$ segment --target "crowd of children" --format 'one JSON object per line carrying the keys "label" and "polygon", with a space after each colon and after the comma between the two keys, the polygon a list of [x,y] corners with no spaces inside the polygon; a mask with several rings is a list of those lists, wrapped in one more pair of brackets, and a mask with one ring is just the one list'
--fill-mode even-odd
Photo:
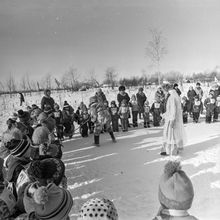
{"label": "crowd of children", "polygon": [[[119,132],[119,123],[124,132],[128,131],[129,123],[129,118],[132,118],[132,123],[133,127],[138,127],[138,119],[143,118],[145,128],[150,127],[150,113],[153,118],[153,126],[159,126],[161,122],[161,115],[165,112],[166,100],[160,86],[156,92],[154,101],[151,106],[141,87],[137,94],[130,97],[125,91],[125,86],[120,86],[117,98],[118,106],[114,100],[110,101],[110,106],[103,92],[99,89],[95,96],[90,97],[90,102],[88,108],[82,101],[76,112],[67,101],[64,102],[62,111],[59,105],[50,97],[50,91],[46,90],[41,102],[41,108],[34,104],[26,111],[20,110],[12,115],[7,121],[7,129],[2,136],[0,151],[0,219],[8,220],[13,219],[39,220],[44,219],[65,220],[69,219],[69,214],[73,205],[73,200],[71,195],[67,188],[67,179],[65,175],[65,166],[62,160],[62,142],[65,136],[71,138],[75,131],[74,122],[78,123],[82,137],[88,137],[89,132],[94,134],[94,143],[99,147],[99,137],[102,132],[108,132],[113,142],[116,142],[113,132]],[[157,215],[154,219],[168,219],[170,216],[187,219],[195,219],[186,212],[191,206],[193,198],[193,189],[191,181],[180,167],[180,164],[176,162],[169,162],[166,166],[159,185],[159,198],[161,206]],[[210,91],[208,97],[202,103],[203,92],[198,82],[195,89],[190,88],[186,96],[182,96],[183,121],[187,123],[189,114],[193,117],[193,121],[197,123],[204,106],[206,111],[206,123],[218,120],[218,115],[220,111],[220,97],[219,88]],[[78,218],[79,220],[88,219],[118,219],[117,211],[112,202],[107,199],[93,199],[88,201],[83,205]],[[178,192],[173,192],[169,184],[172,183],[177,185]],[[181,95],[180,89],[176,92]],[[175,89],[178,89],[178,85],[175,85]]]}
{"label": "crowd of children", "polygon": [[220,113],[220,89],[218,85],[217,84],[211,89],[210,90],[207,97],[203,99],[203,91],[200,83],[197,83],[195,88],[194,89],[191,85],[187,93],[187,97],[185,96],[182,97],[183,120],[184,124],[188,122],[188,116],[192,117],[194,123],[198,123],[199,121],[200,116],[204,111],[205,113],[205,121],[206,123],[217,122],[219,113]]}

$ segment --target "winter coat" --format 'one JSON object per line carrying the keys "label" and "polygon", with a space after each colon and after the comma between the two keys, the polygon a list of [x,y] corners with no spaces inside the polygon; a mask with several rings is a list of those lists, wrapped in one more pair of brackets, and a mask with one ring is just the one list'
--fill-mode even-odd
{"label": "winter coat", "polygon": [[132,100],[130,103],[130,104],[132,111],[139,111],[139,106],[137,101],[136,100]]}
{"label": "winter coat", "polygon": [[127,105],[129,103],[130,99],[129,95],[126,93],[123,95],[122,95],[119,93],[118,92],[117,99],[117,100],[119,104],[120,107],[121,105],[122,100],[124,100],[125,98]]}
{"label": "winter coat", "polygon": [[163,102],[165,98],[165,95],[163,91],[159,91],[157,90],[155,94],[155,100],[159,100],[159,101]]}
{"label": "winter coat", "polygon": [[194,101],[193,108],[193,112],[196,113],[201,113],[203,110],[203,105],[201,101],[196,101],[195,103]]}
{"label": "winter coat", "polygon": [[215,99],[213,98],[209,99],[211,98],[206,98],[204,102],[204,105],[206,109],[206,114],[213,114],[216,106],[215,101]]}
{"label": "winter coat", "polygon": [[187,96],[189,100],[190,101],[194,101],[194,97],[196,96],[196,93],[194,89],[192,90],[188,90],[187,95]]}
{"label": "winter coat", "polygon": [[186,101],[182,103],[182,107],[183,113],[185,113],[189,112],[189,107],[190,109],[189,102],[187,99]]}
{"label": "winter coat", "polygon": [[200,100],[202,99],[203,95],[203,91],[201,87],[197,87],[199,88],[195,88],[196,95],[198,95]]}
{"label": "winter coat", "polygon": [[54,110],[54,103],[55,103],[53,98],[51,97],[44,96],[41,101],[41,108],[43,112],[45,107],[46,106],[50,106],[52,110],[53,108]]}
{"label": "winter coat", "polygon": [[[181,100],[179,96],[175,90],[170,90],[169,93],[170,94],[167,100],[166,105],[166,111],[163,116],[165,120],[163,134],[163,141],[165,145],[175,145],[180,148],[182,148],[186,141],[186,138],[183,123],[182,111]],[[172,122],[173,124],[174,122],[173,127],[172,126]]]}
{"label": "winter coat", "polygon": [[129,112],[129,107],[127,106],[123,106],[119,107],[119,114],[120,118],[125,119],[129,118],[130,110]]}
{"label": "winter coat", "polygon": [[137,93],[136,95],[138,104],[139,106],[139,112],[143,113],[144,109],[144,103],[146,100],[146,95],[143,93]]}
{"label": "winter coat", "polygon": [[110,109],[111,118],[114,119],[118,119],[119,118],[119,114],[118,113],[119,109],[116,105],[116,107],[110,107],[109,111]]}
{"label": "winter coat", "polygon": [[151,107],[150,111],[153,115],[153,113],[157,114],[161,114],[162,112],[162,104],[159,102],[154,102]]}
{"label": "winter coat", "polygon": [[53,116],[56,122],[56,125],[59,125],[63,123],[63,115],[61,110],[57,110],[59,111],[55,111],[53,112]]}

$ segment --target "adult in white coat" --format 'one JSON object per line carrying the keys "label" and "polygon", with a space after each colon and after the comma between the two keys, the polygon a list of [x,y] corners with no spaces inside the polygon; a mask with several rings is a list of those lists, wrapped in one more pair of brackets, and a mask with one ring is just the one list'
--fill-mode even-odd
{"label": "adult in white coat", "polygon": [[182,115],[181,99],[180,97],[177,93],[175,89],[172,89],[172,86],[169,84],[163,84],[162,87],[166,95],[166,107],[165,112],[163,115],[164,121],[165,119],[163,134],[163,144],[162,148],[161,155],[177,155],[180,149],[181,151],[186,141],[186,135],[185,135],[183,122]]}

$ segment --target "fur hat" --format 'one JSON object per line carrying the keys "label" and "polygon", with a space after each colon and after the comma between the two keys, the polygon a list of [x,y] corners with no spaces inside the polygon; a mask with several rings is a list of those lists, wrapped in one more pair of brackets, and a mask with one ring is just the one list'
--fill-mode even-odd
{"label": "fur hat", "polygon": [[21,140],[23,135],[22,136],[22,132],[17,128],[12,128],[12,129],[7,131],[3,133],[2,140],[2,141],[5,145],[6,143],[11,141],[12,139]]}
{"label": "fur hat", "polygon": [[44,179],[52,179],[55,184],[58,185],[60,184],[65,172],[65,167],[64,163],[60,160],[55,158],[45,158],[47,159],[39,160],[31,162],[27,170],[29,176],[35,180]]}
{"label": "fur hat", "polygon": [[141,87],[137,90],[140,92],[143,92],[143,87]]}
{"label": "fur hat", "polygon": [[87,201],[82,207],[79,214],[78,220],[95,220],[95,219],[99,220],[103,219],[108,220],[118,220],[118,214],[116,209],[114,205],[110,200],[102,198],[95,198]]}
{"label": "fur hat", "polygon": [[18,109],[18,116],[20,120],[24,121],[28,121],[30,117],[29,113],[27,111],[23,111],[21,108],[19,111]]}
{"label": "fur hat", "polygon": [[119,85],[119,91],[125,91],[125,86],[121,85],[120,87]]}
{"label": "fur hat", "polygon": [[11,155],[15,156],[16,157],[22,157],[31,146],[29,141],[23,139],[21,140],[12,139],[11,141],[7,143],[5,147],[10,150]]}
{"label": "fur hat", "polygon": [[24,193],[24,204],[26,212],[29,213],[33,211],[35,212],[37,218],[42,219],[49,220],[66,219],[73,205],[73,200],[71,195],[69,191],[64,189],[57,186],[53,183],[48,184],[45,188],[45,186],[39,186],[36,182],[27,186]]}
{"label": "fur hat", "polygon": [[50,133],[48,128],[44,127],[45,126],[41,126],[36,128],[35,129],[32,136],[32,140],[34,145],[39,145],[45,143],[49,141],[49,133]]}
{"label": "fur hat", "polygon": [[164,172],[161,177],[159,185],[159,200],[162,206],[166,207],[168,209],[183,210],[187,210],[191,207],[194,195],[194,192],[192,183],[188,176],[186,175],[184,171],[181,170],[180,162],[174,161],[170,161],[165,165]]}

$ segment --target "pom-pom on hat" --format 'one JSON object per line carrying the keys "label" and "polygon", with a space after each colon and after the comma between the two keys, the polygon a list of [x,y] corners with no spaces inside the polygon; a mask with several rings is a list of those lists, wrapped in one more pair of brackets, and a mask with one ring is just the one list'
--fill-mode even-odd
{"label": "pom-pom on hat", "polygon": [[102,198],[95,198],[88,200],[82,207],[79,214],[78,220],[102,220],[100,219],[107,220],[118,220],[118,214],[116,209],[114,205],[110,200]]}
{"label": "pom-pom on hat", "polygon": [[34,131],[32,136],[32,140],[34,145],[39,145],[45,143],[49,141],[49,133],[50,135],[49,129],[43,126],[39,126],[41,127],[37,127]]}
{"label": "pom-pom on hat", "polygon": [[[45,186],[38,186],[36,182],[27,186],[24,193],[24,204],[26,212],[29,213],[33,211],[35,212],[37,218],[47,220],[57,220],[66,219],[73,205],[73,200],[71,195],[69,191],[59,187],[52,183],[48,184],[45,188]],[[32,197],[29,196],[31,193]]]}
{"label": "pom-pom on hat", "polygon": [[165,165],[164,172],[161,177],[159,185],[159,195],[158,193],[160,203],[165,207],[169,209],[182,210],[187,210],[191,207],[194,195],[194,192],[192,182],[182,169],[181,170],[180,162],[176,161],[170,161]]}

